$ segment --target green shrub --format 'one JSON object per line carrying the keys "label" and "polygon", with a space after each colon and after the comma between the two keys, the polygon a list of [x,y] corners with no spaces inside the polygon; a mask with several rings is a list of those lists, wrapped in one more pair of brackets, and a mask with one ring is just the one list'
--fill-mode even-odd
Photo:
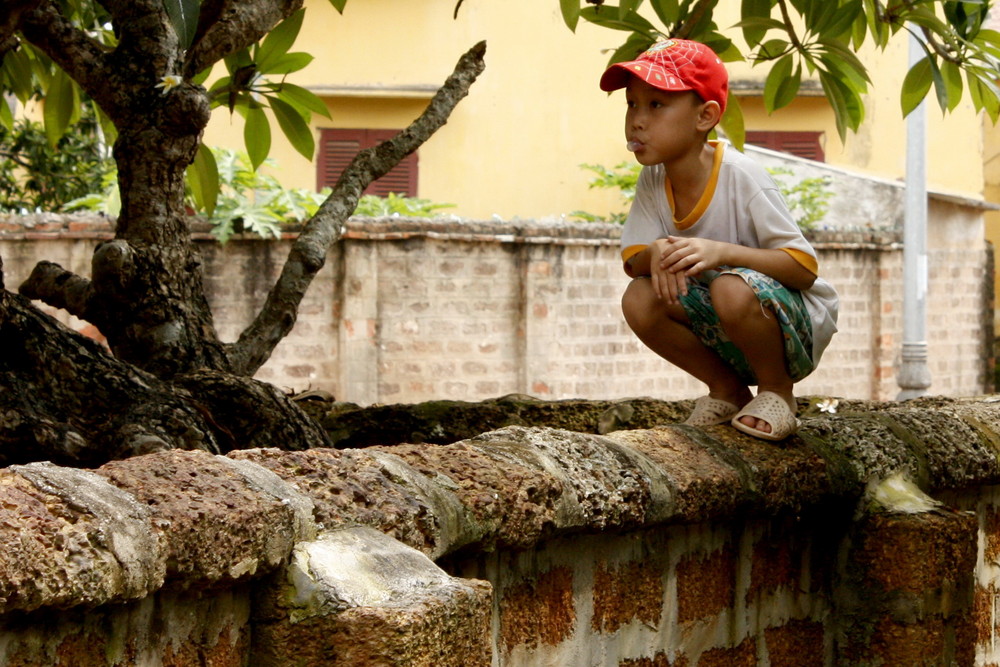
{"label": "green shrub", "polygon": [[41,123],[23,119],[16,120],[10,130],[0,123],[0,210],[17,213],[59,210],[63,203],[102,188],[105,176],[114,169],[114,162],[107,156],[94,114],[84,112],[80,121],[65,134],[53,147],[49,142]]}
{"label": "green shrub", "polygon": [[[218,166],[219,180],[219,195],[214,211],[207,218],[213,224],[212,233],[221,242],[226,242],[234,234],[248,232],[267,238],[280,238],[282,224],[305,221],[312,217],[329,194],[328,188],[318,193],[310,190],[295,188],[285,188],[273,177],[252,169],[247,154],[215,147],[212,151]],[[385,198],[368,195],[362,196],[354,214],[375,217],[394,216],[433,217],[438,209],[450,207],[454,205],[434,203],[424,199],[404,197],[391,194]],[[120,205],[116,172],[113,168],[104,177],[99,190],[68,202],[62,210],[87,210],[105,213],[110,216],[118,216]],[[193,210],[204,215],[204,210],[198,210],[193,197],[188,196],[187,204]],[[265,160],[264,165],[273,166],[273,160]]]}

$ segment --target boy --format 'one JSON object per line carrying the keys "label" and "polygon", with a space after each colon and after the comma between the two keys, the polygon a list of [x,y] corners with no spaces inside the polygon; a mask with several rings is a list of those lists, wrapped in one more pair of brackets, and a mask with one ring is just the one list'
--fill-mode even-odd
{"label": "boy", "polygon": [[[708,385],[709,394],[698,399],[686,424],[704,426],[729,422],[738,430],[766,440],[783,440],[798,429],[793,384],[812,372],[836,329],[838,299],[834,288],[817,276],[816,256],[787,209],[775,185],[761,167],[727,144],[706,140],[726,108],[729,78],[719,58],[706,46],[686,39],[660,41],[633,61],[614,64],[601,76],[600,87],[609,92],[625,87],[627,104],[625,130],[628,147],[643,167],[621,240],[625,272],[633,278],[622,299],[624,317],[637,336],[656,353]],[[758,385],[756,397],[748,385]]]}

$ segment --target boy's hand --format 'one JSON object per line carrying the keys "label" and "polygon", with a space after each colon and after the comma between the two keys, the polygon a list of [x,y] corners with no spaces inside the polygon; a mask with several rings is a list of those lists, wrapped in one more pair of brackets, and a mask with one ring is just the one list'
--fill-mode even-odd
{"label": "boy's hand", "polygon": [[666,239],[668,243],[659,263],[660,268],[678,277],[693,277],[706,270],[714,269],[727,263],[725,256],[728,244],[722,242],[698,238],[686,238],[670,236]]}
{"label": "boy's hand", "polygon": [[669,270],[670,264],[665,259],[673,253],[674,237],[663,239],[657,239],[650,247],[651,252],[650,275],[654,292],[658,298],[665,301],[669,304],[679,304],[681,296],[687,295],[687,277],[683,273]]}

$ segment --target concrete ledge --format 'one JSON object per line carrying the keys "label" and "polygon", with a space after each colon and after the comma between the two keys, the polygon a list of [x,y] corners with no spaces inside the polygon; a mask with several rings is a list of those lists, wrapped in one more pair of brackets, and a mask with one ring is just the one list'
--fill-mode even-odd
{"label": "concrete ledge", "polygon": [[111,463],[95,471],[71,470],[44,463],[0,470],[0,613],[77,605],[90,606],[142,598],[169,581],[172,588],[195,589],[210,585],[231,585],[270,573],[288,562],[296,544],[342,526],[369,526],[436,559],[465,547],[526,549],[554,535],[785,514],[835,501],[856,503],[870,480],[901,472],[931,493],[1000,483],[1000,402],[991,399],[925,399],[902,404],[843,402],[839,415],[805,416],[799,436],[777,445],[747,438],[727,426],[699,429],[677,425],[600,436],[541,428],[510,427],[448,446],[408,445],[360,450],[246,450],[222,458],[201,452],[172,451]]}

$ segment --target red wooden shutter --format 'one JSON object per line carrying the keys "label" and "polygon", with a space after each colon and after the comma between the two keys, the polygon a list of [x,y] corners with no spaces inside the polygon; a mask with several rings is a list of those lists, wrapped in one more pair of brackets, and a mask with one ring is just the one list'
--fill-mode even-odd
{"label": "red wooden shutter", "polygon": [[822,132],[800,131],[746,131],[746,143],[778,151],[821,162],[826,161],[821,141]]}
{"label": "red wooden shutter", "polygon": [[[359,151],[377,144],[394,136],[397,130],[353,129],[333,129],[327,128],[320,131],[320,148],[317,163],[317,189],[334,185],[345,168]],[[417,196],[418,157],[413,152],[388,173],[373,183],[365,190],[365,194],[385,196],[391,193],[413,197]]]}

